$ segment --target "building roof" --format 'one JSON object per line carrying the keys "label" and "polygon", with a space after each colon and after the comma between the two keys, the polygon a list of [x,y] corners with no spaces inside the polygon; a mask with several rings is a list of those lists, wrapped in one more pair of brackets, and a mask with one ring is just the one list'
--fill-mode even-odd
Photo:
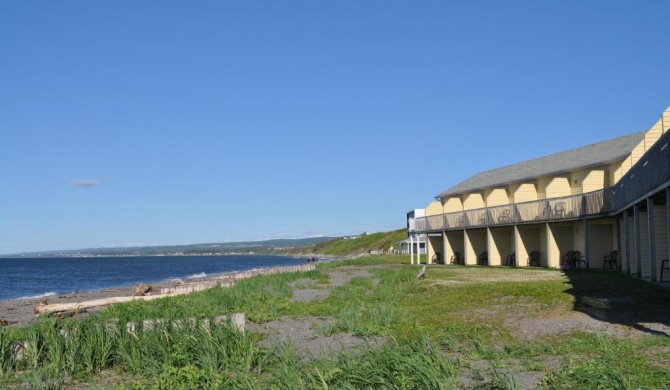
{"label": "building roof", "polygon": [[577,148],[491,170],[479,173],[452,187],[438,194],[435,198],[440,199],[450,196],[477,191],[498,186],[535,179],[541,177],[560,174],[581,169],[603,165],[622,160],[628,157],[632,151],[644,138],[646,130],[628,135]]}

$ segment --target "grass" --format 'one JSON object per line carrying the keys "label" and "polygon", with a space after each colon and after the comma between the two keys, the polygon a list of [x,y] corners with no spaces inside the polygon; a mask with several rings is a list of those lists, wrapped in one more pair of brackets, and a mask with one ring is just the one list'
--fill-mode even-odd
{"label": "grass", "polygon": [[[439,389],[460,386],[482,389],[518,389],[524,377],[540,376],[538,387],[549,389],[631,389],[635,388],[666,389],[670,372],[670,339],[647,325],[655,322],[670,326],[670,291],[614,272],[576,271],[565,274],[557,270],[437,266],[428,268],[426,279],[415,279],[419,267],[407,265],[409,256],[373,256],[318,265],[318,270],[304,274],[282,274],[246,279],[229,289],[218,288],[175,298],[114,306],[96,316],[80,320],[43,319],[25,328],[0,328],[0,387],[19,388],[23,382],[34,388],[68,388],[73,382],[94,383],[100,372],[114,371],[118,377],[115,388],[181,388],[304,389],[411,388]],[[194,317],[201,319],[242,311],[254,322],[274,321],[284,315],[332,318],[331,326],[319,331],[327,333],[348,332],[360,336],[382,336],[388,343],[341,356],[329,356],[307,361],[289,344],[268,348],[258,346],[262,336],[249,332],[243,335],[228,327],[177,326],[170,320]],[[549,328],[578,312],[604,323],[640,330],[634,338],[574,327],[558,332],[539,333],[531,338],[518,337],[514,327],[537,323]],[[295,286],[324,285],[330,271],[353,272],[363,266],[373,277],[354,277],[346,284],[332,288],[331,294],[324,300],[298,303],[289,301]],[[152,332],[127,333],[125,322],[157,317],[166,321]],[[14,351],[18,341],[26,341],[23,360],[17,361]]]}

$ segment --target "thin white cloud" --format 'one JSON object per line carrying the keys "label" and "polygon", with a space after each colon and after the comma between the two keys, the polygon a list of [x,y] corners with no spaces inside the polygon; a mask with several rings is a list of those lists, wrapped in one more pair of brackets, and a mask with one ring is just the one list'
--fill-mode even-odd
{"label": "thin white cloud", "polygon": [[318,237],[322,237],[326,236],[326,234],[320,231],[314,230],[306,230],[301,232],[298,234],[304,238]]}
{"label": "thin white cloud", "polygon": [[70,184],[77,187],[93,187],[101,184],[101,180],[89,179],[75,179],[71,180]]}

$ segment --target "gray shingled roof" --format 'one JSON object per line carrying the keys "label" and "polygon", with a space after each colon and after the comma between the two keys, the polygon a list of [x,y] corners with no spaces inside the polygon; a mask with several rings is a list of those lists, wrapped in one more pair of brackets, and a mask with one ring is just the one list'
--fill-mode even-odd
{"label": "gray shingled roof", "polygon": [[646,130],[628,135],[581,147],[534,159],[503,167],[479,173],[437,195],[437,199],[485,189],[507,184],[535,179],[543,176],[554,175],[606,164],[625,159],[644,137]]}

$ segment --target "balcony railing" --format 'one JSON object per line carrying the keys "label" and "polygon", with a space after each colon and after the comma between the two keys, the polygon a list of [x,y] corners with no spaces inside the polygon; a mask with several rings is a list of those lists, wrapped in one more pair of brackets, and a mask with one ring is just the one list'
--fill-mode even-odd
{"label": "balcony railing", "polygon": [[533,201],[454,212],[418,218],[416,220],[417,231],[422,232],[448,230],[517,224],[567,220],[573,220],[588,216],[608,214],[611,210],[611,188],[583,194]]}
{"label": "balcony railing", "polygon": [[520,203],[455,212],[420,218],[416,220],[417,231],[424,232],[529,223],[570,220],[609,215],[621,212],[632,203],[670,181],[670,131],[663,134],[659,139],[642,157],[614,186],[599,190],[582,194]]}
{"label": "balcony railing", "polygon": [[666,131],[659,139],[640,159],[614,186],[610,187],[611,193],[610,197],[613,210],[620,210],[643,197],[651,191],[666,183],[670,180],[670,131]]}

